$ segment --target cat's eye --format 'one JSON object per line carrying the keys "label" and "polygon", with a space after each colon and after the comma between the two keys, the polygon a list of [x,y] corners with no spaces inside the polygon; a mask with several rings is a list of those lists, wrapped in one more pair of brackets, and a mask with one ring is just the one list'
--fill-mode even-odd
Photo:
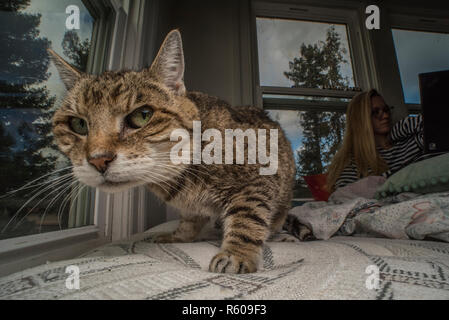
{"label": "cat's eye", "polygon": [[138,129],[141,128],[147,124],[150,120],[153,114],[153,109],[146,105],[135,110],[126,117],[126,122],[128,126],[134,129]]}
{"label": "cat's eye", "polygon": [[71,130],[80,135],[87,135],[88,133],[88,129],[87,122],[84,120],[80,118],[75,117],[71,117],[69,120],[69,123]]}

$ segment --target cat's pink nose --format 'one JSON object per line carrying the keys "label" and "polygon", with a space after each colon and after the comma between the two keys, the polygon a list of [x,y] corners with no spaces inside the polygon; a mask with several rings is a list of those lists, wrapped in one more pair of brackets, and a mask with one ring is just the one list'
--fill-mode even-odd
{"label": "cat's pink nose", "polygon": [[96,168],[100,173],[104,173],[107,169],[108,166],[116,157],[117,156],[111,153],[106,153],[108,154],[103,154],[88,158],[88,162]]}

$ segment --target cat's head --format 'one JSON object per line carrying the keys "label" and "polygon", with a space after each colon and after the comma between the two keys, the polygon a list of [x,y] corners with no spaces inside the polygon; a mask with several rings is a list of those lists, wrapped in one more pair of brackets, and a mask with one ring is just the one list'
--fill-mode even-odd
{"label": "cat's head", "polygon": [[171,164],[169,152],[176,142],[170,141],[171,132],[176,128],[192,129],[192,120],[199,120],[197,108],[185,96],[186,92],[183,79],[184,71],[184,59],[180,31],[174,30],[167,35],[151,67],[138,72],[106,72],[99,76],[90,75],[79,72],[55,53],[51,51],[51,56],[68,91],[60,107],[55,113],[53,119],[53,131],[56,143],[62,152],[70,158],[75,176],[83,183],[107,192],[117,192],[132,187],[149,183],[156,183],[163,187],[167,180],[179,174],[183,166]]}

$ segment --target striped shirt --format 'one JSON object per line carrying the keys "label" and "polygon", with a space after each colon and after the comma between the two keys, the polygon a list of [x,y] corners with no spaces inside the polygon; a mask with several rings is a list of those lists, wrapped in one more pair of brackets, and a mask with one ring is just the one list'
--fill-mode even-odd
{"label": "striped shirt", "polygon": [[[390,132],[390,136],[393,146],[387,150],[377,146],[377,150],[380,155],[386,162],[389,168],[390,169],[382,174],[386,178],[398,171],[409,164],[422,160],[427,157],[424,153],[423,126],[423,120],[421,115],[417,116],[409,116],[401,120],[394,125]],[[335,183],[335,188],[337,189],[351,183],[355,182],[364,177],[358,177],[358,172],[354,161],[352,160],[350,164],[346,166]]]}

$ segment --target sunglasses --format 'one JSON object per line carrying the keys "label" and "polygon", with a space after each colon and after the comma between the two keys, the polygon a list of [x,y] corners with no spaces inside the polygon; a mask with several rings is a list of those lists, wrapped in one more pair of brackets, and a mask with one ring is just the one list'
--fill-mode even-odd
{"label": "sunglasses", "polygon": [[391,114],[391,112],[394,108],[393,106],[389,106],[387,105],[382,108],[377,108],[373,109],[371,114],[373,118],[374,117],[380,119],[383,115],[385,113],[389,115]]}

